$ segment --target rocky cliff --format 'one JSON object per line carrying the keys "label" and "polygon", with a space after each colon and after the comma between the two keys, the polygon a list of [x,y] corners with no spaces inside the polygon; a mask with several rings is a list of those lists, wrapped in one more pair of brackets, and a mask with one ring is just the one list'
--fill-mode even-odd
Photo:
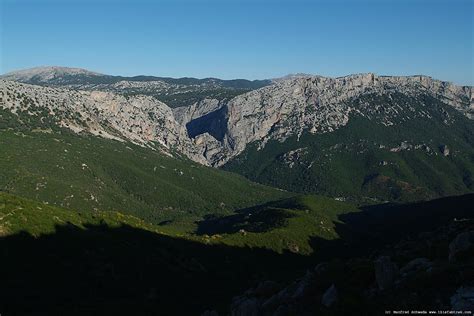
{"label": "rocky cliff", "polygon": [[105,138],[121,141],[129,141],[144,146],[148,146],[159,149],[168,154],[172,154],[177,151],[198,162],[206,163],[195,149],[193,141],[188,138],[185,128],[175,120],[172,110],[165,104],[150,96],[133,96],[127,97],[109,92],[97,91],[81,91],[24,84],[0,79],[0,107],[6,109],[19,116],[24,115],[35,117],[42,121],[52,117],[56,125],[69,129],[76,133],[88,133]]}
{"label": "rocky cliff", "polygon": [[[244,150],[249,143],[258,142],[260,147],[265,146],[266,142],[273,139],[283,141],[290,136],[299,135],[305,131],[315,134],[330,132],[347,124],[353,114],[358,114],[379,121],[387,126],[396,124],[398,118],[408,115],[407,119],[413,119],[420,116],[429,116],[429,112],[411,108],[403,108],[399,105],[366,103],[355,106],[349,101],[364,95],[389,95],[399,93],[416,98],[426,95],[430,95],[450,105],[461,112],[469,118],[474,119],[474,98],[471,87],[461,87],[424,76],[402,77],[380,77],[373,74],[363,74],[337,78],[328,78],[316,76],[299,76],[275,81],[274,84],[236,97],[224,104],[215,107],[222,112],[221,108],[225,108],[225,119],[225,135],[220,139],[211,139],[204,129],[201,135],[193,135],[199,148],[204,148],[212,144],[213,148],[219,148],[212,151],[201,150],[207,161],[214,165],[221,165]],[[179,112],[185,124],[204,117],[215,118],[206,112],[200,118],[196,118],[195,105]],[[208,120],[207,125],[212,126],[212,121]],[[446,116],[446,124],[449,125],[449,118]]]}
{"label": "rocky cliff", "polygon": [[[299,136],[304,132],[315,134],[329,133],[347,124],[355,114],[388,126],[396,125],[400,121],[432,116],[429,109],[414,108],[408,104],[359,102],[355,105],[351,101],[365,95],[387,96],[390,100],[395,92],[416,99],[428,95],[448,104],[469,118],[474,120],[474,98],[471,87],[463,87],[424,76],[397,77],[379,76],[369,73],[337,78],[330,78],[318,76],[298,75],[276,80],[270,85],[237,96],[229,100],[205,98],[188,106],[172,109],[165,104],[150,96],[140,95],[124,95],[110,91],[110,85],[105,88],[99,84],[93,87],[102,91],[90,91],[91,87],[86,85],[87,91],[35,86],[12,81],[40,80],[43,84],[49,80],[59,80],[65,74],[58,70],[54,72],[26,74],[22,73],[5,75],[0,85],[3,94],[2,107],[14,112],[25,111],[34,116],[37,109],[46,109],[57,119],[59,124],[78,132],[86,131],[100,136],[131,141],[142,144],[159,143],[165,148],[178,150],[193,160],[206,164],[220,166],[244,151],[251,142],[263,148],[269,140],[283,141],[292,136]],[[141,82],[119,81],[113,84],[116,89],[126,89]],[[99,76],[94,73],[75,70],[69,77],[76,75]],[[448,113],[444,113],[444,122],[447,127],[452,123]],[[145,83],[153,86],[154,81]]]}

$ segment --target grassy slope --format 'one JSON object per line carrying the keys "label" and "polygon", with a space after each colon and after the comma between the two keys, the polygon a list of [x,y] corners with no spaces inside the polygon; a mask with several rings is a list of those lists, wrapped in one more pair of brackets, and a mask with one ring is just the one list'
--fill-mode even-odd
{"label": "grassy slope", "polygon": [[[4,149],[0,153],[0,190],[66,208],[80,210],[85,215],[89,211],[119,211],[125,214],[130,214],[155,224],[161,223],[159,230],[173,236],[178,236],[209,244],[221,244],[271,249],[281,253],[289,250],[303,254],[311,253],[310,239],[314,236],[327,239],[337,238],[331,221],[336,214],[356,210],[350,205],[321,197],[299,197],[285,200],[293,194],[253,183],[238,175],[220,170],[205,167],[187,160],[171,158],[150,149],[95,137],[79,136],[57,128],[49,122],[43,123],[24,113],[20,115],[23,125],[16,117],[4,112],[3,128],[0,132],[0,146]],[[214,231],[208,231],[209,225],[214,226]],[[221,224],[230,221],[231,226]]]}
{"label": "grassy slope", "polygon": [[340,223],[338,216],[359,211],[350,204],[335,201],[329,198],[317,196],[301,196],[268,203],[264,205],[245,209],[231,215],[209,216],[204,220],[194,223],[187,221],[187,229],[196,231],[184,233],[181,227],[174,225],[154,225],[136,217],[117,212],[105,211],[89,211],[83,212],[52,206],[0,192],[0,231],[2,235],[11,235],[23,231],[36,237],[43,234],[54,233],[56,225],[71,225],[82,228],[86,225],[92,225],[105,224],[111,227],[115,227],[125,224],[134,227],[171,236],[178,237],[208,245],[225,245],[239,247],[263,248],[275,251],[279,253],[290,252],[308,255],[314,252],[310,242],[314,236],[325,240],[333,240],[339,237],[335,230],[335,223]]}
{"label": "grassy slope", "polygon": [[151,222],[157,223],[167,220],[177,220],[182,217],[199,217],[207,213],[228,213],[237,208],[247,207],[288,196],[288,193],[250,182],[241,176],[202,166],[189,160],[170,158],[156,151],[129,144],[92,137],[76,135],[62,131],[42,132],[0,130],[0,190],[63,207],[85,210],[118,210],[138,216]]}
{"label": "grassy slope", "polygon": [[221,217],[211,217],[199,223],[197,233],[199,237],[193,236],[193,239],[211,244],[220,243],[235,246],[261,247],[274,250],[280,253],[287,251],[296,252],[302,254],[310,254],[318,250],[312,248],[311,239],[315,237],[327,240],[333,240],[339,237],[335,230],[335,223],[339,222],[338,216],[347,213],[358,212],[357,208],[347,203],[336,201],[330,198],[319,196],[300,196],[269,203],[265,205],[242,210],[238,214]]}
{"label": "grassy slope", "polygon": [[[393,126],[383,126],[377,119],[371,120],[356,115],[352,117],[348,124],[333,132],[319,135],[304,134],[297,140],[295,136],[282,143],[276,141],[270,142],[262,149],[257,151],[255,143],[248,147],[246,151],[224,166],[226,170],[237,172],[255,181],[297,192],[311,193],[358,198],[362,196],[377,198],[381,200],[406,201],[467,193],[474,191],[474,123],[463,116],[455,110],[433,99],[423,101],[431,110],[432,119],[425,118],[404,120]],[[306,151],[291,169],[284,161],[283,154],[301,147]],[[426,152],[422,149],[396,152],[390,152],[389,149],[400,145],[404,140],[413,145],[427,144],[432,152]],[[442,123],[444,118],[440,115],[444,110],[456,122],[448,127]],[[447,158],[440,154],[439,147],[443,143],[449,146],[451,153]],[[375,99],[371,104],[381,103],[387,101]],[[399,103],[415,101],[401,99]],[[378,147],[385,144],[385,148]]]}
{"label": "grassy slope", "polygon": [[[208,245],[185,238],[178,238],[161,233],[161,227],[149,224],[135,217],[114,212],[76,212],[17,197],[0,192],[0,260],[2,264],[2,281],[0,285],[0,308],[5,314],[40,315],[128,314],[132,313],[147,314],[181,315],[200,314],[207,308],[225,308],[232,296],[255,282],[257,277],[286,278],[298,272],[306,258],[290,254],[280,255],[268,250],[243,247],[229,247],[222,244]],[[290,265],[293,269],[282,274],[281,269]]]}
{"label": "grassy slope", "polygon": [[[299,240],[306,241],[313,238],[326,241],[319,254],[331,251],[333,259],[355,252],[355,256],[364,256],[372,247],[394,252],[394,247],[382,248],[385,242],[421,232],[451,223],[453,218],[472,218],[471,206],[474,195],[448,198],[420,204],[373,207],[363,212],[353,212],[349,205],[319,197],[298,197],[268,204],[261,212],[278,209],[300,217],[289,218],[289,227],[273,221],[269,227],[257,220],[244,221],[237,217],[227,225],[213,227],[228,232],[206,244],[201,239],[202,235],[179,238],[160,233],[163,227],[149,224],[137,218],[113,212],[76,212],[17,197],[0,192],[0,256],[3,270],[0,294],[4,299],[0,303],[0,309],[8,314],[37,315],[67,314],[72,315],[97,314],[152,314],[158,312],[167,315],[199,314],[212,307],[225,314],[232,296],[258,284],[262,280],[273,280],[284,283],[304,274],[305,269],[316,265],[320,256],[299,256],[285,250],[281,254],[260,248],[270,246],[277,251],[281,250],[273,238],[301,238],[306,231],[316,234]],[[317,279],[322,294],[334,282],[343,295],[338,308],[364,310],[365,306],[360,296],[361,291],[373,285],[373,261],[366,257],[350,261],[345,266],[341,261],[335,260],[336,269]],[[394,259],[402,265],[416,257],[441,255],[446,261],[449,243],[454,234],[429,247],[418,245],[417,252],[395,254]],[[455,273],[448,295],[457,288],[461,273]],[[337,234],[346,232],[346,224],[352,232],[359,232],[361,239],[342,234],[336,239]],[[308,220],[311,216],[328,223],[322,226]],[[371,302],[374,310],[381,310],[384,302]],[[318,307],[319,296],[312,296],[311,306]],[[234,231],[243,227],[249,231],[246,236]],[[298,245],[304,253],[306,246],[302,243]],[[259,210],[248,210],[258,217]],[[456,212],[452,212],[451,205],[457,205]],[[319,244],[312,240],[309,245]]]}
{"label": "grassy slope", "polygon": [[55,232],[57,226],[74,226],[81,229],[86,229],[86,225],[96,225],[103,224],[112,227],[117,227],[123,225],[129,225],[136,228],[160,232],[155,226],[151,225],[136,217],[115,212],[100,211],[88,212],[78,212],[73,210],[65,209],[22,198],[12,195],[0,192],[0,236],[5,236],[18,234],[23,232],[35,237],[47,234],[51,234]]}
{"label": "grassy slope", "polygon": [[[278,210],[294,217],[283,223],[270,222],[262,231],[258,221],[244,221],[239,217],[232,221],[232,225],[249,231],[245,236],[227,227],[214,227],[221,230],[219,239],[198,234],[182,234],[167,226],[153,225],[133,216],[109,211],[78,212],[49,205],[0,192],[0,257],[5,269],[10,272],[0,287],[0,295],[7,298],[0,306],[5,312],[12,311],[22,314],[60,314],[67,310],[69,314],[81,314],[94,312],[121,313],[133,311],[142,315],[158,309],[167,315],[199,314],[207,308],[216,308],[223,312],[233,296],[263,278],[277,280],[284,282],[301,274],[313,258],[292,253],[297,246],[300,254],[310,254],[309,242],[311,238],[318,237],[329,240],[337,238],[332,221],[337,221],[337,215],[354,210],[347,204],[320,197],[299,197],[271,203],[262,208],[250,210],[256,217],[269,211]],[[25,290],[25,281],[30,285]]]}

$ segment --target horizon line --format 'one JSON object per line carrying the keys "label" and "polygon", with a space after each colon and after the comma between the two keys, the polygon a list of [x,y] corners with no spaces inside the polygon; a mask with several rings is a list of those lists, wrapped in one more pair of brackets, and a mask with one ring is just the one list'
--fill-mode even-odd
{"label": "horizon line", "polygon": [[380,77],[426,77],[438,81],[451,83],[458,86],[467,87],[473,87],[474,83],[470,84],[460,84],[456,82],[447,80],[439,79],[431,75],[421,74],[406,74],[402,75],[396,74],[397,75],[381,74],[372,71],[351,73],[344,75],[325,75],[312,73],[296,72],[290,73],[283,75],[271,77],[266,77],[251,79],[243,77],[232,77],[226,78],[210,76],[205,77],[191,76],[175,76],[143,74],[131,75],[111,74],[99,71],[91,70],[87,68],[70,66],[44,65],[18,69],[0,74],[0,78],[9,75],[22,72],[26,72],[29,70],[45,68],[70,69],[80,70],[95,74],[96,75],[127,78],[146,77],[150,77],[166,79],[195,79],[199,80],[214,79],[227,81],[236,80],[258,81],[273,80],[294,77],[302,77],[306,76],[311,77],[320,77],[336,79],[359,75],[367,75],[371,74]]}

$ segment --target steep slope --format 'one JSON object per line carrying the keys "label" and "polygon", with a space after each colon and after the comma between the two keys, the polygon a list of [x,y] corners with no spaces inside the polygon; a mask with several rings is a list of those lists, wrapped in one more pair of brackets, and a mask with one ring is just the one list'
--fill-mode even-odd
{"label": "steep slope", "polygon": [[288,196],[288,193],[253,183],[240,176],[201,165],[186,159],[173,158],[151,149],[123,142],[85,135],[80,136],[65,130],[37,129],[31,130],[21,129],[11,130],[0,130],[0,190],[17,194],[54,205],[86,211],[97,210],[114,210],[134,215],[153,223],[165,222],[171,224],[184,220],[183,225],[175,224],[182,230],[188,229],[187,224],[201,218],[204,214],[215,213],[229,214],[234,209],[247,207]]}
{"label": "steep slope", "polygon": [[[474,288],[474,213],[472,209],[474,194],[457,197],[453,197],[415,204],[375,206],[361,212],[339,216],[344,223],[336,228],[342,239],[326,242],[318,240],[317,244],[326,244],[327,248],[332,250],[333,255],[310,268],[298,278],[283,286],[274,280],[262,280],[240,295],[233,298],[229,305],[231,315],[348,315],[380,315],[389,312],[396,314],[405,311],[432,311],[431,313],[451,313],[470,314],[474,309],[472,295]],[[345,236],[341,232],[347,229],[347,225],[358,232]]]}
{"label": "steep slope", "polygon": [[342,223],[337,219],[344,214],[355,213],[359,211],[355,206],[348,203],[337,201],[329,197],[307,195],[293,197],[260,205],[253,207],[239,210],[233,214],[225,216],[217,215],[210,215],[198,222],[196,233],[199,237],[192,238],[210,244],[218,244],[223,243],[227,245],[271,249],[279,253],[291,252],[306,255],[319,255],[321,251],[310,242],[316,238],[329,241],[341,238],[336,231],[336,225]]}
{"label": "steep slope", "polygon": [[206,162],[196,150],[192,141],[187,136],[187,132],[174,118],[172,110],[165,104],[149,96],[137,96],[125,97],[121,95],[107,92],[95,91],[80,91],[23,84],[12,81],[0,80],[0,108],[4,108],[4,116],[10,115],[15,125],[18,120],[25,122],[25,126],[36,127],[42,126],[55,129],[61,127],[69,129],[79,134],[81,133],[92,134],[103,138],[127,141],[157,149],[170,155],[180,152],[196,161],[206,164]]}
{"label": "steep slope", "polygon": [[223,165],[224,169],[241,173],[256,181],[295,191],[327,194],[350,198],[363,196],[385,200],[407,200],[473,192],[472,175],[474,171],[473,148],[474,123],[472,119],[474,106],[472,102],[471,87],[458,87],[426,77],[378,77],[369,74],[334,79],[315,77],[300,77],[283,80],[275,84],[237,97],[196,119],[193,107],[179,116],[194,118],[186,123],[189,136],[194,136],[196,144],[209,162],[214,165]]}
{"label": "steep slope", "polygon": [[[269,250],[229,247],[222,245],[208,245],[160,233],[161,228],[145,222],[137,218],[113,212],[75,212],[16,197],[0,192],[0,259],[2,263],[2,281],[0,285],[0,308],[3,313],[21,315],[80,315],[89,314],[142,315],[158,313],[169,315],[200,315],[209,306],[224,306],[233,294],[248,286],[254,275],[278,276],[283,266],[291,266],[298,272],[304,260],[293,254],[279,255]],[[285,274],[294,277],[294,273],[289,272]]]}
{"label": "steep slope", "polygon": [[466,193],[474,191],[474,123],[449,106],[430,96],[426,96],[415,99],[399,93],[391,93],[386,96],[368,95],[355,99],[350,104],[356,108],[381,105],[395,107],[400,114],[390,120],[390,125],[384,122],[388,116],[384,113],[370,116],[359,113],[353,114],[347,124],[330,133],[314,134],[307,132],[290,137],[283,142],[271,140],[262,148],[257,144],[253,144],[241,154],[225,165],[224,169],[238,172],[254,180],[290,190],[305,192],[314,192],[347,198],[361,199],[361,197],[403,201]]}
{"label": "steep slope", "polygon": [[[262,149],[269,140],[285,141],[289,136],[298,136],[305,132],[317,135],[331,132],[347,124],[353,116],[360,115],[385,126],[392,126],[404,120],[416,120],[428,116],[427,110],[440,111],[444,110],[428,107],[424,109],[409,103],[414,101],[421,102],[425,96],[430,96],[461,112],[468,118],[474,118],[474,100],[471,87],[460,87],[424,76],[404,77],[380,77],[373,74],[363,74],[337,78],[331,78],[312,76],[300,76],[277,80],[274,84],[237,97],[216,107],[215,111],[222,111],[224,116],[211,116],[206,112],[200,117],[180,113],[180,117],[186,117],[190,119],[187,124],[206,118],[206,124],[212,127],[212,120],[225,120],[221,139],[214,137],[214,143],[219,149],[215,155],[207,154],[206,159],[215,165],[222,165],[243,151],[249,143],[256,143]],[[405,105],[390,101],[391,94],[401,94],[406,96]],[[366,99],[364,104],[355,104],[354,100],[370,95],[382,98],[389,98],[384,100],[374,100]],[[203,129],[200,133],[204,139],[213,132]],[[446,116],[443,121],[448,128],[449,120]],[[188,112],[195,112],[194,107],[188,107]],[[202,141],[204,148],[210,141]],[[199,135],[193,135],[199,141]]]}
{"label": "steep slope", "polygon": [[74,226],[82,229],[86,229],[87,225],[106,225],[110,227],[117,227],[123,225],[128,225],[135,228],[153,231],[157,231],[157,227],[145,222],[138,218],[116,212],[108,211],[80,212],[48,205],[37,201],[21,198],[17,196],[5,193],[0,191],[0,237],[10,236],[21,233],[29,234],[34,237],[50,234],[55,232],[57,227],[67,225]]}
{"label": "steep slope", "polygon": [[[325,315],[379,315],[381,311],[400,308],[417,309],[458,310],[457,304],[470,301],[459,294],[459,289],[472,287],[473,260],[472,241],[458,237],[473,231],[472,194],[415,204],[373,206],[358,212],[348,204],[319,197],[299,197],[269,204],[260,211],[265,215],[277,209],[293,215],[282,226],[280,221],[262,223],[257,210],[252,211],[258,218],[248,220],[242,217],[228,218],[212,228],[227,231],[204,239],[199,236],[185,236],[178,238],[172,234],[162,232],[167,227],[152,225],[134,217],[114,212],[76,212],[17,197],[0,192],[0,255],[3,271],[0,287],[0,309],[5,312],[25,315],[82,314],[152,314],[157,311],[167,315],[199,315],[207,309],[215,309],[220,313],[273,315],[276,309],[298,315],[310,312]],[[307,236],[307,242],[314,250],[313,256],[295,255],[293,246],[279,254],[260,247],[275,246],[286,235],[278,233],[286,228],[290,239],[310,229],[317,233]],[[325,293],[334,285],[337,291],[336,299],[324,300]],[[231,232],[241,226],[249,230],[246,234]],[[312,216],[320,225],[306,225]],[[229,243],[245,247],[228,247]],[[245,293],[232,299],[237,293]]]}

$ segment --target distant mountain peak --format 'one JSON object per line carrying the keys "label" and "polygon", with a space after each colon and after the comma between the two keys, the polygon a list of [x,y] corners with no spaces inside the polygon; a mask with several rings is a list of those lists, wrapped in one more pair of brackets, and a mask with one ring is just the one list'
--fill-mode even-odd
{"label": "distant mountain peak", "polygon": [[96,75],[102,75],[102,74],[81,68],[70,67],[54,66],[40,66],[38,67],[23,69],[19,70],[10,72],[3,75],[1,77],[14,76],[28,76],[49,75],[53,74],[58,75],[70,75],[74,74],[75,75],[79,74]]}
{"label": "distant mountain peak", "polygon": [[102,74],[90,71],[85,69],[79,68],[66,67],[54,66],[41,66],[37,67],[15,71],[10,72],[0,76],[0,78],[10,80],[22,82],[33,83],[39,83],[51,81],[60,81],[69,76],[83,76],[94,77],[103,76]]}

